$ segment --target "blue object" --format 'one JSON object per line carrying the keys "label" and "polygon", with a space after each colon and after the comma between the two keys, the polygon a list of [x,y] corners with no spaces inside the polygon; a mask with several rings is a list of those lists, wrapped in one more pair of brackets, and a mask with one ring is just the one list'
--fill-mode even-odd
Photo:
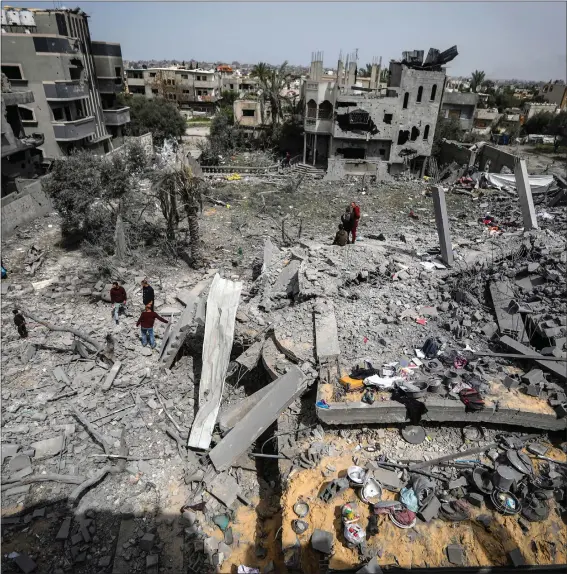
{"label": "blue object", "polygon": [[316,402],[316,407],[319,408],[326,409],[330,409],[330,405],[323,399]]}
{"label": "blue object", "polygon": [[156,344],[154,336],[154,332],[153,328],[141,328],[141,338],[142,344],[144,347],[146,346],[148,341],[148,336],[149,338],[149,342],[152,349],[156,348]]}
{"label": "blue object", "polygon": [[418,512],[418,500],[413,489],[411,488],[403,488],[400,492],[400,500],[407,508],[413,512]]}
{"label": "blue object", "polygon": [[7,278],[7,271],[2,265],[1,270],[1,278],[3,279]]}

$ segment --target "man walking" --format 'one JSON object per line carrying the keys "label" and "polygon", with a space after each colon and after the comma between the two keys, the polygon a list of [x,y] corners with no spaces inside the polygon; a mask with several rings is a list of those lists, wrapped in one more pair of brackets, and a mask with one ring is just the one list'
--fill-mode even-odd
{"label": "man walking", "polygon": [[146,307],[149,303],[151,306],[151,311],[154,311],[154,291],[152,287],[151,287],[145,278],[142,282],[142,295],[144,307]]}
{"label": "man walking", "polygon": [[151,310],[151,306],[148,304],[145,309],[145,311],[141,313],[140,317],[135,325],[141,327],[141,341],[143,346],[145,347],[149,341],[151,348],[155,349],[156,345],[153,328],[156,319],[166,324],[169,322]]}
{"label": "man walking", "polygon": [[352,227],[351,231],[352,237],[352,244],[354,244],[356,240],[357,229],[361,215],[360,206],[353,201],[351,204],[352,212]]}
{"label": "man walking", "polygon": [[122,309],[125,313],[126,311],[125,306],[127,302],[127,295],[124,287],[119,285],[119,284],[116,280],[110,290],[110,298],[113,305],[113,312],[114,318],[117,325],[119,322],[119,313]]}
{"label": "man walking", "polygon": [[13,309],[14,319],[14,323],[17,328],[20,338],[27,338],[28,334],[27,328],[24,315],[17,309]]}

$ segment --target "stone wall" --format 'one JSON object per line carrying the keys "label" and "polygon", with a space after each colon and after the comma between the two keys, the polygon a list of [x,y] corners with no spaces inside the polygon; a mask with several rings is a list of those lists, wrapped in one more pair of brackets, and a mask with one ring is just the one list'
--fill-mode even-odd
{"label": "stone wall", "polygon": [[18,185],[19,191],[8,195],[1,200],[1,220],[2,228],[1,232],[2,238],[8,237],[20,226],[30,222],[39,217],[50,213],[53,209],[51,203],[44,192],[42,186],[42,178],[31,180],[18,180]]}
{"label": "stone wall", "polygon": [[441,145],[440,159],[439,164],[443,165],[452,163],[453,161],[460,165],[470,165],[474,163],[475,153],[470,151],[468,147],[453,141],[443,141]]}
{"label": "stone wall", "polygon": [[503,150],[495,148],[489,145],[484,145],[477,155],[477,161],[481,171],[485,171],[485,166],[488,160],[490,160],[489,172],[493,173],[500,173],[503,166],[505,166],[513,172],[515,167],[515,155]]}
{"label": "stone wall", "polygon": [[390,179],[388,171],[388,163],[384,161],[345,159],[334,157],[329,157],[327,171],[324,179],[327,181],[337,181],[349,176],[366,176],[375,177],[379,181]]}

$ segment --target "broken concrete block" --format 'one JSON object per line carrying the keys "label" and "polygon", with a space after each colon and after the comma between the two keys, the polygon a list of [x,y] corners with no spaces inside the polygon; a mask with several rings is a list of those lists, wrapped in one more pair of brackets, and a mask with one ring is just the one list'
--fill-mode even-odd
{"label": "broken concrete block", "polygon": [[541,383],[545,382],[543,371],[540,369],[531,369],[530,371],[522,376],[522,379],[527,385]]}
{"label": "broken concrete block", "polygon": [[462,546],[456,544],[452,544],[447,546],[446,551],[449,562],[455,565],[463,565],[464,561],[464,557],[463,550]]}
{"label": "broken concrete block", "polygon": [[68,517],[64,519],[64,520],[60,527],[60,528],[56,536],[56,540],[65,540],[68,538],[70,530],[72,518]]}
{"label": "broken concrete block", "polygon": [[385,469],[373,464],[368,466],[369,470],[370,470],[373,477],[384,486],[394,491],[399,491],[402,487],[402,483],[396,472],[391,470]]}
{"label": "broken concrete block", "polygon": [[139,546],[142,550],[146,552],[150,552],[154,544],[155,536],[154,534],[150,533],[145,533],[139,541]]}
{"label": "broken concrete block", "polygon": [[48,439],[41,440],[33,443],[30,446],[35,449],[35,453],[34,458],[37,459],[54,456],[60,453],[63,448],[64,444],[64,439],[63,435],[62,435]]}
{"label": "broken concrete block", "polygon": [[13,457],[12,457],[8,464],[8,469],[10,473],[16,472],[25,468],[31,466],[31,461],[30,457],[23,454],[19,454]]}
{"label": "broken concrete block", "polygon": [[441,505],[439,499],[435,496],[433,496],[427,506],[419,511],[418,515],[420,519],[426,522],[430,522],[434,518],[438,516]]}
{"label": "broken concrete block", "polygon": [[37,565],[27,554],[21,553],[14,560],[14,562],[23,573],[26,574],[33,572],[37,569]]}
{"label": "broken concrete block", "polygon": [[334,534],[330,532],[318,529],[315,529],[311,537],[311,544],[314,550],[316,550],[325,554],[331,554],[333,549]]}
{"label": "broken concrete block", "polygon": [[481,507],[483,503],[484,499],[483,495],[479,493],[469,493],[467,499],[471,504],[477,507]]}
{"label": "broken concrete block", "polygon": [[3,464],[6,458],[15,456],[20,449],[20,445],[16,444],[8,443],[1,443],[1,464]]}
{"label": "broken concrete block", "polygon": [[102,387],[102,391],[106,391],[110,389],[113,383],[113,382],[121,368],[122,364],[120,361],[116,361],[111,369],[108,374]]}
{"label": "broken concrete block", "polygon": [[515,567],[522,566],[526,564],[525,560],[519,548],[515,548],[507,553],[510,560]]}
{"label": "broken concrete block", "polygon": [[35,509],[32,515],[32,519],[41,518],[45,517],[46,510],[43,506],[42,508],[39,508]]}
{"label": "broken concrete block", "polygon": [[468,482],[466,478],[467,477],[462,476],[457,479],[454,480],[449,482],[448,486],[449,490],[456,489],[460,487],[464,487],[467,486]]}
{"label": "broken concrete block", "polygon": [[542,390],[542,389],[541,385],[536,383],[537,384],[529,384],[527,388],[526,387],[526,392],[527,396],[540,397]]}
{"label": "broken concrete block", "polygon": [[506,376],[503,382],[504,386],[510,390],[515,389],[519,387],[520,383],[515,377],[507,376]]}

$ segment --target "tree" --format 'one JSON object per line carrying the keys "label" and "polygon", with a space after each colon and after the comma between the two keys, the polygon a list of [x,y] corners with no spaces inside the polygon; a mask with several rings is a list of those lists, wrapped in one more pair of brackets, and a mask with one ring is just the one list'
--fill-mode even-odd
{"label": "tree", "polygon": [[476,70],[472,74],[470,87],[472,92],[476,92],[477,88],[477,87],[481,86],[485,78],[485,72],[483,71]]}
{"label": "tree", "polygon": [[553,114],[553,118],[548,128],[548,134],[556,136],[560,136],[563,138],[567,138],[567,111],[562,111],[557,114]]}
{"label": "tree", "polygon": [[432,148],[432,155],[438,157],[440,153],[442,140],[444,139],[453,140],[459,140],[462,136],[463,132],[459,120],[455,118],[444,118],[439,116],[436,125]]}
{"label": "tree", "polygon": [[128,130],[130,135],[139,136],[151,131],[155,146],[161,146],[166,139],[174,139],[178,140],[185,133],[186,127],[186,122],[184,118],[180,113],[176,106],[168,102],[162,98],[156,98],[149,100],[142,96],[135,95],[119,94],[119,102],[123,105],[130,106],[130,122]]}
{"label": "tree", "polygon": [[264,103],[269,103],[271,111],[272,129],[274,129],[278,122],[283,119],[283,104],[287,99],[281,93],[283,89],[289,81],[290,76],[287,70],[287,60],[278,68],[273,68],[262,62],[254,66],[251,76],[257,78],[262,91],[260,101]]}
{"label": "tree", "polygon": [[367,63],[364,68],[360,68],[358,71],[358,76],[361,77],[371,77],[372,68],[372,64],[368,63]]}
{"label": "tree", "polygon": [[223,107],[228,107],[232,108],[235,101],[239,99],[239,92],[232,90],[226,90],[221,92],[221,98],[222,96],[221,105]]}
{"label": "tree", "polygon": [[550,126],[552,122],[554,114],[547,112],[541,112],[535,114],[526,121],[523,126],[524,132],[527,134],[543,134],[547,133]]}
{"label": "tree", "polygon": [[495,84],[494,83],[493,81],[489,79],[485,79],[482,83],[481,85],[484,90],[487,91],[493,89]]}

